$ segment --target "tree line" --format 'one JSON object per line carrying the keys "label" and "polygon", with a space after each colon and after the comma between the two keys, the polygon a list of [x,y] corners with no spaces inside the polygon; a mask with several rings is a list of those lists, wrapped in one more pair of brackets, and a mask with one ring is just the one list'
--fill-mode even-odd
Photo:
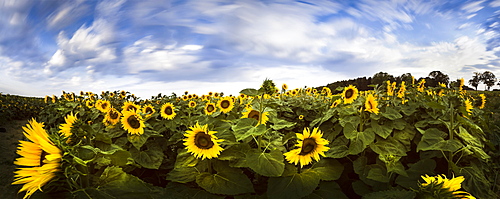
{"label": "tree line", "polygon": [[[360,90],[373,90],[373,85],[383,85],[388,79],[392,82],[397,82],[398,84],[404,81],[411,83],[413,78],[411,73],[405,73],[399,76],[394,76],[385,72],[380,72],[373,75],[373,77],[359,77],[355,79],[344,80],[331,83],[325,86],[329,88],[336,93],[335,89],[339,87],[345,87],[349,85],[354,85]],[[430,87],[437,87],[441,83],[446,85],[449,87],[458,87],[460,83],[460,78],[454,81],[450,81],[449,75],[443,73],[440,71],[431,71],[427,77],[420,77],[419,79],[415,79],[415,83],[419,82],[425,78],[425,86]],[[494,86],[497,81],[497,79],[493,73],[489,71],[486,71],[482,73],[478,72],[474,72],[474,74],[468,82],[473,88],[469,87],[466,85],[462,86],[464,90],[477,90],[478,85],[482,82],[485,86],[485,90],[490,90],[491,87]],[[500,82],[496,85],[500,86]]]}

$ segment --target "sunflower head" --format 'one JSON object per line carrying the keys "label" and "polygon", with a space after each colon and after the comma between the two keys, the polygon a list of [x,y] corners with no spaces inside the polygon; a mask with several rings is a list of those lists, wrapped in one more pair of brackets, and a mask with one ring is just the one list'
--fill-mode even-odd
{"label": "sunflower head", "polygon": [[140,106],[135,104],[135,103],[128,101],[124,102],[124,103],[122,107],[122,111],[134,111],[132,112],[139,110],[140,108]]}
{"label": "sunflower head", "polygon": [[299,115],[298,119],[299,117],[299,120],[303,120],[304,116],[303,115]]}
{"label": "sunflower head", "polygon": [[161,108],[161,113],[160,113],[162,118],[166,119],[171,120],[176,116],[175,109],[173,105],[174,104],[169,103],[165,103]]}
{"label": "sunflower head", "polygon": [[106,114],[106,115],[103,121],[106,124],[116,125],[120,120],[120,118],[122,115],[121,113],[114,108],[111,108]]}
{"label": "sunflower head", "polygon": [[377,114],[379,113],[379,110],[377,106],[378,106],[378,101],[377,103],[375,96],[374,98],[373,94],[369,94],[366,98],[365,105],[365,111],[366,111]]}
{"label": "sunflower head", "polygon": [[197,107],[196,106],[196,102],[194,101],[189,101],[188,107],[189,106],[191,108]]}
{"label": "sunflower head", "polygon": [[226,113],[230,112],[234,107],[234,101],[232,97],[223,97],[218,100],[217,106],[220,108],[221,112]]}
{"label": "sunflower head", "polygon": [[215,103],[206,103],[204,110],[204,111],[206,115],[210,115],[214,113],[216,111],[216,107]]}
{"label": "sunflower head", "polygon": [[465,109],[468,114],[471,114],[472,112],[473,107],[472,102],[468,99],[467,98],[464,102]]}
{"label": "sunflower head", "polygon": [[283,85],[282,83],[282,90],[286,90],[284,91],[288,90],[288,85],[284,83]]}
{"label": "sunflower head", "polygon": [[33,118],[26,127],[23,127],[24,134],[29,141],[20,141],[20,145],[18,148],[17,153],[21,156],[15,160],[14,164],[20,166],[17,171],[15,171],[14,180],[11,185],[24,184],[18,192],[26,191],[24,199],[29,198],[32,194],[38,190],[42,191],[42,187],[56,177],[56,172],[60,171],[60,164],[63,152],[50,140],[48,135],[44,128],[43,123],[38,123]]}
{"label": "sunflower head", "polygon": [[250,107],[252,106],[247,106],[245,109],[244,113],[243,111],[243,116],[240,118],[252,118],[258,121],[257,125],[264,124],[266,124],[269,119],[268,114],[269,116],[269,112],[264,112],[262,115],[259,111],[252,108]]}
{"label": "sunflower head", "polygon": [[417,88],[417,90],[420,92],[424,92],[425,88],[425,85],[426,81],[427,80],[423,79],[418,83]]}
{"label": "sunflower head", "polygon": [[453,198],[476,198],[464,191],[458,191],[461,187],[461,183],[465,180],[463,176],[453,177],[451,179],[447,179],[446,175],[442,175],[432,176],[425,175],[421,178],[426,182],[419,184],[419,189],[417,190],[417,194],[419,198],[446,198],[444,199]]}
{"label": "sunflower head", "polygon": [[328,140],[322,138],[322,132],[316,126],[311,133],[309,128],[305,128],[302,134],[298,133],[296,135],[298,139],[298,143],[294,146],[299,147],[283,154],[287,161],[296,165],[300,164],[301,168],[302,167],[311,163],[313,159],[319,162],[320,158],[320,155],[324,157],[325,156],[324,152],[328,151],[330,147],[324,146],[329,144]]}
{"label": "sunflower head", "polygon": [[341,105],[342,100],[340,99],[338,99],[334,101],[330,107],[331,108],[337,107],[340,103]]}
{"label": "sunflower head", "polygon": [[93,108],[95,104],[94,101],[88,100],[86,102],[86,106],[89,108]]}
{"label": "sunflower head", "polygon": [[187,150],[191,153],[197,158],[201,158],[202,160],[206,158],[210,159],[213,158],[217,158],[220,153],[223,149],[220,145],[219,142],[225,141],[222,139],[218,139],[215,135],[216,131],[208,131],[208,125],[200,126],[198,122],[193,127],[189,127],[191,130],[186,131],[185,138],[183,140]]}
{"label": "sunflower head", "polygon": [[123,116],[121,118],[121,122],[124,129],[131,134],[136,135],[142,135],[144,132],[145,125],[142,116],[138,113],[140,113],[138,109],[137,111],[122,111]]}
{"label": "sunflower head", "polygon": [[344,99],[344,104],[349,104],[355,101],[358,96],[358,90],[355,86],[351,85],[347,86],[349,87],[344,88],[342,95]]}
{"label": "sunflower head", "polygon": [[261,86],[261,88],[259,90],[263,91],[266,95],[267,94],[271,95],[275,93],[276,86],[275,85],[273,81],[269,79],[266,79]]}
{"label": "sunflower head", "polygon": [[149,117],[156,112],[153,106],[149,104],[145,106],[142,109],[142,113],[146,114],[145,115],[145,117]]}
{"label": "sunflower head", "polygon": [[62,136],[66,137],[70,137],[72,135],[71,130],[73,128],[73,124],[76,122],[77,118],[72,112],[65,117],[65,123],[60,125],[60,129],[59,132]]}
{"label": "sunflower head", "polygon": [[481,110],[482,109],[485,107],[486,101],[486,96],[483,94],[478,95],[480,96],[481,100],[480,105],[478,106]]}

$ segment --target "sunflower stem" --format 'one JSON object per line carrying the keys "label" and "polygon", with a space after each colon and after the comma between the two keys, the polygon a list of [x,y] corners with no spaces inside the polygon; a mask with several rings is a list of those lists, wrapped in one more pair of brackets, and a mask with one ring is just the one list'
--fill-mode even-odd
{"label": "sunflower stem", "polygon": [[301,165],[300,167],[296,167],[298,168],[297,172],[299,173],[297,174],[300,174],[302,170],[302,169]]}
{"label": "sunflower stem", "polygon": [[[260,100],[259,113],[259,117],[258,124],[256,125],[260,125],[262,121],[262,119],[264,108],[264,104],[263,99],[265,94],[262,94]],[[262,148],[261,144],[262,140],[262,135],[259,135],[258,138],[258,143],[257,143],[259,150],[259,152]]]}
{"label": "sunflower stem", "polygon": [[211,174],[213,174],[212,161],[211,159],[208,159],[208,172]]}
{"label": "sunflower stem", "polygon": [[[451,107],[450,110],[451,114],[450,120],[450,124],[448,128],[449,132],[449,140],[453,140],[454,138],[454,121],[455,113],[454,111],[453,104],[451,101],[450,106]],[[452,151],[450,151],[449,154],[449,158],[447,159],[448,163],[448,175],[451,175],[452,171],[453,157],[454,155]]]}

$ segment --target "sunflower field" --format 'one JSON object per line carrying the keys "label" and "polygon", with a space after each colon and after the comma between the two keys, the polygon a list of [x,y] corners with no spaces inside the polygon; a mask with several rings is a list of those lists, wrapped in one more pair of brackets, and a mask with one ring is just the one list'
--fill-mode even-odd
{"label": "sunflower field", "polygon": [[78,95],[65,93],[60,97],[46,97],[44,108],[23,128],[26,139],[20,141],[13,184],[19,188],[24,197],[107,198],[371,198],[497,198],[499,136],[500,128],[494,123],[496,115],[484,107],[489,103],[487,95],[477,92],[467,92],[460,87],[450,89],[445,85],[429,88],[422,82],[387,82],[383,85],[375,85],[371,91],[359,91],[354,85],[333,90],[326,88],[303,88],[289,89],[285,83],[279,88],[270,80],[265,80],[258,89],[244,88],[238,96],[228,96],[215,92],[199,95],[186,92],[180,96],[159,95],[143,101],[127,91],[103,92],[99,94],[84,91]]}

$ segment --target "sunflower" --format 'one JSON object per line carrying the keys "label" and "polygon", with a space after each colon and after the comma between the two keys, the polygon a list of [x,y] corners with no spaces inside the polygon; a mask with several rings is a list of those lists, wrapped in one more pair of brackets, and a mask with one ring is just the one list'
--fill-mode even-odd
{"label": "sunflower", "polygon": [[121,117],[121,121],[123,128],[131,134],[140,135],[144,134],[144,129],[145,125],[142,116],[138,113],[141,113],[137,110],[138,111],[122,111],[123,116]]}
{"label": "sunflower", "polygon": [[355,86],[349,85],[348,87],[344,88],[342,95],[344,99],[344,103],[347,104],[349,104],[355,101],[358,96],[358,90]]}
{"label": "sunflower", "polygon": [[424,92],[426,80],[424,79],[423,79],[418,83],[417,88],[417,90],[420,92]]}
{"label": "sunflower", "polygon": [[58,98],[54,95],[52,95],[52,103],[56,103],[57,99]]}
{"label": "sunflower", "polygon": [[223,149],[218,143],[224,141],[223,139],[218,139],[214,134],[218,132],[214,131],[208,131],[208,125],[200,126],[198,122],[193,127],[189,127],[191,130],[186,131],[184,142],[184,144],[189,152],[193,154],[197,158],[202,158],[203,161],[206,158],[210,159],[213,158],[217,158],[220,153]]}
{"label": "sunflower", "polygon": [[464,82],[464,78],[460,78],[462,79],[459,79],[459,91],[462,91],[463,90]]}
{"label": "sunflower", "polygon": [[486,96],[483,94],[481,94],[479,95],[481,99],[481,103],[479,107],[479,109],[483,109],[485,106],[486,100]]}
{"label": "sunflower", "polygon": [[465,107],[465,110],[469,113],[467,114],[471,114],[472,113],[473,105],[472,107],[472,102],[468,99],[466,99],[464,103]]}
{"label": "sunflower", "polygon": [[282,90],[286,90],[284,91],[288,90],[288,85],[284,83],[283,85],[282,83]]}
{"label": "sunflower", "polygon": [[48,103],[49,99],[49,96],[46,95],[44,98],[44,103]]}
{"label": "sunflower", "polygon": [[176,115],[173,104],[169,103],[165,103],[161,108],[161,117],[163,117],[165,119],[172,120]]}
{"label": "sunflower", "polygon": [[400,98],[404,98],[405,92],[406,92],[406,88],[405,81],[402,81],[401,84],[400,88],[397,93],[397,97]]}
{"label": "sunflower", "polygon": [[147,105],[145,105],[142,110],[143,113],[146,114],[145,117],[149,117],[156,112],[155,111],[155,110],[153,106],[149,104]]}
{"label": "sunflower", "polygon": [[72,135],[71,130],[72,128],[74,123],[76,122],[77,118],[77,117],[72,113],[65,117],[65,123],[60,125],[59,129],[60,127],[59,133],[65,137],[68,137]]}
{"label": "sunflower", "polygon": [[290,164],[291,163],[296,165],[300,163],[301,168],[306,165],[310,164],[313,158],[318,162],[320,158],[320,155],[325,156],[324,152],[328,151],[330,147],[324,146],[329,144],[329,141],[321,137],[323,136],[322,132],[317,127],[313,129],[312,134],[308,128],[304,128],[303,133],[296,133],[297,138],[299,139],[297,144],[295,146],[299,147],[283,154]]}
{"label": "sunflower", "polygon": [[338,106],[342,101],[340,100],[342,99],[338,99],[334,101],[330,107],[331,108]]}
{"label": "sunflower", "polygon": [[393,96],[394,94],[394,90],[392,85],[390,81],[391,80],[388,80],[386,81],[387,85],[387,95],[389,96]]}
{"label": "sunflower", "polygon": [[298,119],[299,117],[299,120],[301,120],[305,117],[303,115],[299,115]]}
{"label": "sunflower", "polygon": [[[258,121],[259,121],[259,117],[261,121],[257,123],[257,125],[264,124],[266,124],[269,119],[268,116],[269,112],[265,112],[262,114],[259,111],[247,106],[244,112],[242,112],[243,114],[244,115],[240,118],[252,118]],[[260,118],[261,116],[262,115],[262,118]]]}
{"label": "sunflower", "polygon": [[120,120],[120,118],[122,115],[121,113],[114,108],[111,108],[106,114],[104,120],[102,121],[106,124],[116,125]]}
{"label": "sunflower", "polygon": [[375,97],[371,94],[370,94],[366,97],[365,106],[365,111],[366,111],[377,114],[379,113],[379,110],[377,106],[378,106],[378,102],[377,102]]}
{"label": "sunflower", "polygon": [[122,111],[130,111],[134,112],[135,111],[140,110],[140,106],[133,103],[134,102],[127,101],[125,102],[124,103],[122,107]]}
{"label": "sunflower", "polygon": [[90,108],[94,107],[95,104],[94,101],[88,100],[86,101],[86,105],[89,109]]}
{"label": "sunflower", "polygon": [[216,107],[215,103],[206,103],[204,111],[206,115],[210,115],[214,113],[216,111]]}
{"label": "sunflower", "polygon": [[108,112],[111,107],[111,105],[109,101],[105,100],[97,100],[96,104],[95,105],[96,109],[97,109],[102,112],[104,113]]}
{"label": "sunflower", "polygon": [[62,156],[62,152],[49,138],[48,133],[42,128],[44,127],[43,123],[39,123],[32,119],[26,127],[23,127],[24,135],[31,141],[21,141],[19,146],[17,152],[21,157],[17,158],[14,163],[20,167],[15,173],[15,178],[12,185],[25,184],[18,192],[26,191],[24,198],[29,198],[34,192],[38,190],[42,191],[42,187],[56,177],[56,172],[60,171],[60,164]]}
{"label": "sunflower", "polygon": [[417,192],[418,197],[423,198],[464,198],[475,199],[475,197],[464,191],[456,191],[461,189],[461,183],[465,180],[463,176],[453,177],[449,179],[444,175],[430,176],[426,175],[421,177],[426,182],[419,184],[419,189]]}
{"label": "sunflower", "polygon": [[224,97],[220,98],[217,104],[217,105],[221,110],[221,112],[226,113],[230,112],[234,107],[234,102],[232,98],[230,97]]}
{"label": "sunflower", "polygon": [[194,101],[189,101],[188,107],[189,106],[191,108],[197,107],[196,106],[196,102]]}

